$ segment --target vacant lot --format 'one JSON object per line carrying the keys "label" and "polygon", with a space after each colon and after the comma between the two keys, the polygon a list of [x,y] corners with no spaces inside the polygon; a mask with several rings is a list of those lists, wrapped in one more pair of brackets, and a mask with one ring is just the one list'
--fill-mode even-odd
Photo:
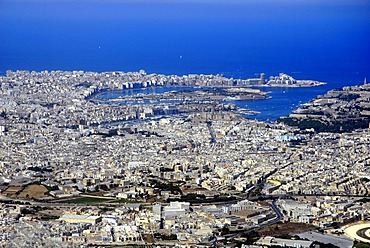
{"label": "vacant lot", "polygon": [[86,197],[79,197],[75,198],[66,200],[55,201],[55,202],[62,203],[81,204],[95,204],[108,202],[113,200],[111,199],[104,198]]}
{"label": "vacant lot", "polygon": [[251,217],[259,214],[260,212],[261,211],[247,210],[244,210],[236,212],[231,212],[232,215],[237,216],[244,218],[247,217]]}
{"label": "vacant lot", "polygon": [[270,236],[289,235],[287,234],[292,235],[312,230],[316,230],[316,227],[312,225],[301,223],[296,223],[286,222],[288,223],[277,224],[270,226],[265,227],[260,230],[259,233],[262,236]]}
{"label": "vacant lot", "polygon": [[150,244],[155,242],[153,235],[149,234],[142,234],[142,237],[145,242]]}
{"label": "vacant lot", "polygon": [[7,196],[10,197],[14,197],[18,191],[19,192],[22,188],[19,186],[11,186],[7,188],[2,194]]}
{"label": "vacant lot", "polygon": [[20,198],[34,198],[36,199],[44,197],[46,192],[48,192],[47,188],[41,185],[29,185],[23,190],[21,192],[18,196]]}

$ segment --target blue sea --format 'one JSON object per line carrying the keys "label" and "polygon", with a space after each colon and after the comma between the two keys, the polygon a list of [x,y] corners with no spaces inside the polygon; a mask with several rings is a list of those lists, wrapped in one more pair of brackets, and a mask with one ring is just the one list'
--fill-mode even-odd
{"label": "blue sea", "polygon": [[266,89],[274,97],[268,100],[240,103],[263,113],[257,118],[266,119],[273,119],[280,114],[285,115],[301,102],[305,102],[329,89],[350,85],[361,84],[366,76],[370,80],[370,2],[366,0],[313,1],[297,0],[265,0],[261,1],[251,0],[203,0],[141,0],[137,1],[121,0],[100,1],[96,0],[55,0],[51,1],[33,0],[0,0],[0,74],[4,75],[7,70],[69,70],[102,71],[135,71],[143,69],[149,73],[178,74],[182,75],[191,73],[218,74],[236,78],[250,78],[263,71],[268,76],[284,72],[298,79],[311,79],[327,82],[327,85],[315,88],[293,89]]}

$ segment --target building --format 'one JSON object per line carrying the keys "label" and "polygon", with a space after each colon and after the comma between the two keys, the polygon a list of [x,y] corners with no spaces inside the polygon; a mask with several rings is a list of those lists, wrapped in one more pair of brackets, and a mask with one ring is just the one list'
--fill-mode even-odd
{"label": "building", "polygon": [[266,246],[264,245],[271,246],[277,246],[286,247],[305,248],[309,248],[313,247],[313,241],[299,240],[282,239],[269,236],[265,236],[267,237],[260,238],[256,243],[258,245]]}
{"label": "building", "polygon": [[186,202],[170,202],[170,205],[164,207],[164,214],[166,218],[177,217],[184,216],[187,211],[188,213],[189,209],[190,203]]}
{"label": "building", "polygon": [[102,220],[101,216],[80,215],[65,214],[64,214],[58,219],[69,223],[83,223],[92,224],[96,224]]}

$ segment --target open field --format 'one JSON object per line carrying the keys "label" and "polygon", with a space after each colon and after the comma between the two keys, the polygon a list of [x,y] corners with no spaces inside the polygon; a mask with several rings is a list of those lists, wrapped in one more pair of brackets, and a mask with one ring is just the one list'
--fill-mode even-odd
{"label": "open field", "polygon": [[355,248],[370,248],[370,244],[368,244],[359,242],[355,244],[354,247]]}
{"label": "open field", "polygon": [[249,217],[257,215],[261,212],[258,211],[250,210],[241,210],[243,211],[231,212],[232,215],[244,218],[247,217]]}
{"label": "open field", "polygon": [[296,223],[289,222],[285,223],[277,224],[265,227],[260,230],[259,233],[262,236],[271,236],[290,235],[318,229],[315,226],[303,223]]}
{"label": "open field", "polygon": [[45,209],[47,210],[42,210],[38,212],[39,214],[46,215],[57,216],[61,216],[64,212],[64,210],[50,209]]}
{"label": "open field", "polygon": [[56,201],[59,203],[64,203],[81,204],[90,204],[101,203],[105,203],[113,200],[111,199],[100,198],[94,197],[79,197],[75,198],[66,200]]}
{"label": "open field", "polygon": [[47,188],[45,186],[39,185],[30,185],[21,191],[21,193],[17,196],[20,198],[40,198],[44,197],[46,192],[48,192]]}
{"label": "open field", "polygon": [[140,203],[139,201],[128,199],[116,199],[109,202],[110,203]]}
{"label": "open field", "polygon": [[148,234],[142,234],[142,236],[143,240],[147,243],[154,243],[155,241],[154,237],[152,236],[154,235]]}
{"label": "open field", "polygon": [[53,202],[63,203],[80,204],[90,204],[109,203],[117,203],[115,204],[124,203],[137,203],[139,202],[134,200],[128,199],[124,199],[108,198],[97,196],[96,197],[92,196],[82,196],[80,197],[76,197],[67,199],[55,200]]}
{"label": "open field", "polygon": [[8,187],[5,191],[2,192],[3,195],[6,195],[10,197],[14,197],[18,191],[19,192],[22,188],[19,186],[12,186]]}

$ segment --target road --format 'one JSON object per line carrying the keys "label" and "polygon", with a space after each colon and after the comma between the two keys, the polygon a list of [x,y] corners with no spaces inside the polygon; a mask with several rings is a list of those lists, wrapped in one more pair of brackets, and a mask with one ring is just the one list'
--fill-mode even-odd
{"label": "road", "polygon": [[210,121],[208,121],[207,124],[207,126],[211,136],[211,141],[209,142],[213,143],[216,143],[216,137],[214,129],[212,126],[212,122]]}
{"label": "road", "polygon": [[226,239],[231,240],[232,240],[244,234],[247,234],[253,231],[257,231],[266,226],[276,224],[283,219],[283,216],[280,210],[277,206],[276,204],[276,200],[273,200],[270,205],[271,207],[274,211],[276,215],[276,217],[272,219],[266,221],[260,224],[256,227],[249,229],[245,231],[242,231],[231,236]]}

